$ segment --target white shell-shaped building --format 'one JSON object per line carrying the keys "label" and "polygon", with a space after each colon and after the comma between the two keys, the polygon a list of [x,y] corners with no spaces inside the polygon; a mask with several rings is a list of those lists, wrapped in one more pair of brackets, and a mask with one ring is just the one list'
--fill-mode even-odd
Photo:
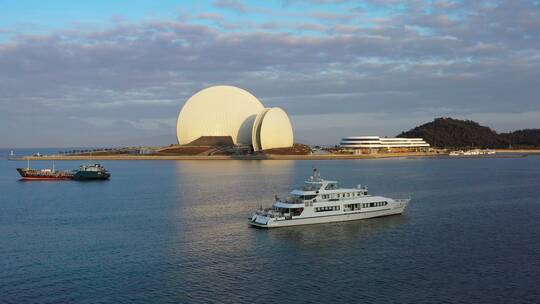
{"label": "white shell-shaped building", "polygon": [[252,125],[256,115],[265,108],[258,99],[248,92],[240,88],[229,86],[214,86],[202,90],[197,93],[188,99],[182,108],[177,121],[177,137],[179,144],[187,144],[203,136],[230,136],[234,144],[251,144],[251,135]]}
{"label": "white shell-shaped building", "polygon": [[177,135],[178,143],[182,145],[190,143],[202,137],[219,137],[230,136],[234,145],[252,145],[254,151],[265,150],[275,148],[291,147],[294,141],[292,126],[287,114],[280,108],[265,108],[257,98],[245,90],[231,86],[215,86],[201,90],[187,100],[180,112],[177,122]]}
{"label": "white shell-shaped building", "polygon": [[258,114],[253,125],[252,134],[252,143],[254,151],[257,151],[285,147],[292,147],[294,140],[294,138],[291,124],[287,114],[280,108],[274,107],[276,108],[266,108]]}

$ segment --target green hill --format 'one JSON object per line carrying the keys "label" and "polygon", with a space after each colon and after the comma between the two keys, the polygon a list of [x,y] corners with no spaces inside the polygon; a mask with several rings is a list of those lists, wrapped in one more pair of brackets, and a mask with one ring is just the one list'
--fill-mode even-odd
{"label": "green hill", "polygon": [[502,133],[499,135],[501,139],[514,148],[540,147],[540,129],[526,129],[522,130],[518,130],[513,132],[507,133]]}
{"label": "green hill", "polygon": [[488,127],[481,125],[474,121],[449,118],[437,118],[433,121],[419,126],[398,135],[398,137],[421,137],[434,147],[451,148],[469,148],[473,147],[482,148],[506,148],[511,147],[515,148],[524,147],[540,147],[540,129],[536,129],[520,130],[509,133],[505,133],[499,134]]}

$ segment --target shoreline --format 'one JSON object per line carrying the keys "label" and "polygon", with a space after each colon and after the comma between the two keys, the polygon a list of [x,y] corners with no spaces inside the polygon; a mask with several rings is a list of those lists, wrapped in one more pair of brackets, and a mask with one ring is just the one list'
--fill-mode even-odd
{"label": "shoreline", "polygon": [[516,149],[512,150],[508,149],[492,149],[497,153],[517,153],[536,154],[540,154],[540,149]]}
{"label": "shoreline", "polygon": [[[461,156],[451,157],[446,154],[431,152],[388,153],[351,155],[329,154],[291,155],[238,155],[234,156],[218,155],[211,156],[201,155],[131,155],[127,154],[121,155],[75,155],[71,156],[59,155],[37,156],[25,156],[8,158],[8,160],[20,161],[25,160],[41,160],[45,161],[58,160],[60,161],[65,160],[345,160],[368,159],[401,158],[422,158],[426,157],[449,158],[497,158],[524,157],[530,154],[540,154],[540,150],[496,150],[497,153],[506,154],[506,155]],[[509,154],[520,154],[518,155],[507,155]]]}
{"label": "shoreline", "polygon": [[441,156],[441,154],[431,153],[416,152],[414,153],[394,153],[376,154],[354,155],[324,154],[296,155],[230,155],[215,155],[211,156],[201,155],[116,155],[79,155],[69,156],[61,155],[35,156],[25,156],[9,158],[11,160],[100,160],[338,160],[361,159],[395,158],[404,157],[426,157]]}

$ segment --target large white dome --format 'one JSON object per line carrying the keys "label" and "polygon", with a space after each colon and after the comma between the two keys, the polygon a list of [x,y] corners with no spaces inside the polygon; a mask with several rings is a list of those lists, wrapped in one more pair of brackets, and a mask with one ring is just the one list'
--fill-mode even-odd
{"label": "large white dome", "polygon": [[257,115],[264,107],[258,99],[248,92],[242,89],[231,86],[213,86],[200,91],[188,99],[182,108],[177,121],[177,136],[179,144],[187,144],[203,136],[231,136],[234,144],[251,144],[253,123]]}

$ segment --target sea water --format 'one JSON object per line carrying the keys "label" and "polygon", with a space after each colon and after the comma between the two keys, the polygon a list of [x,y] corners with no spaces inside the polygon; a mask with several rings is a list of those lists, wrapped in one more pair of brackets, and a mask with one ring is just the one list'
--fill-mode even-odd
{"label": "sea water", "polygon": [[[0,160],[0,303],[442,303],[540,303],[540,157],[530,156],[521,158],[409,158],[370,160],[304,161],[101,161],[112,173],[111,181],[101,182],[51,181],[20,182],[15,167],[26,166],[26,162]],[[300,186],[315,166],[324,178],[339,180],[342,186],[368,185],[370,193],[397,198],[413,198],[404,215],[359,221],[264,230],[249,228],[248,217],[257,207],[270,207],[275,194],[284,198],[292,186]],[[75,169],[81,163],[70,161],[56,162],[56,169]],[[48,161],[32,161],[31,167],[53,167]]]}

